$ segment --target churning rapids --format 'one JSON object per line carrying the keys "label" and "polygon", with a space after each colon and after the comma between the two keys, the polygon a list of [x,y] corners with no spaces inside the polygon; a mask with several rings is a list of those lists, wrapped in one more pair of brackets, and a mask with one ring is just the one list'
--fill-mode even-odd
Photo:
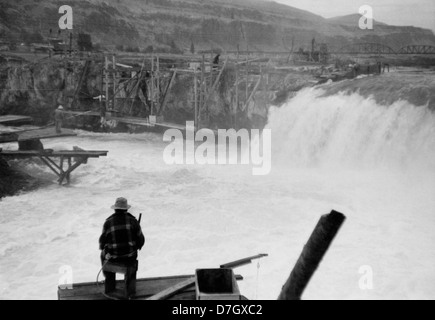
{"label": "churning rapids", "polygon": [[[140,254],[138,277],[145,277],[193,274],[196,268],[216,267],[223,263],[259,253],[268,253],[269,257],[260,261],[236,270],[246,278],[240,284],[241,292],[250,299],[276,299],[283,285],[320,216],[334,209],[345,213],[347,220],[305,291],[303,299],[435,299],[435,252],[433,248],[435,241],[435,114],[428,108],[400,100],[386,107],[356,93],[325,96],[325,87],[303,90],[281,107],[271,109],[267,128],[272,129],[272,172],[267,176],[253,176],[250,166],[168,166],[161,157],[167,144],[157,134],[99,134],[80,131],[78,137],[45,142],[46,148],[69,149],[76,145],[88,150],[109,150],[109,157],[91,161],[74,173],[71,187],[59,187],[53,184],[35,191],[3,199],[0,204],[0,299],[56,299],[61,266],[72,266],[74,283],[94,281],[100,268],[98,242],[103,222],[111,212],[110,206],[118,196],[126,196],[133,205],[131,212],[136,216],[143,212],[142,225],[146,238],[145,248]],[[54,179],[45,167],[29,162],[14,163],[43,179]],[[359,271],[373,269],[373,289],[360,288],[363,275]]]}

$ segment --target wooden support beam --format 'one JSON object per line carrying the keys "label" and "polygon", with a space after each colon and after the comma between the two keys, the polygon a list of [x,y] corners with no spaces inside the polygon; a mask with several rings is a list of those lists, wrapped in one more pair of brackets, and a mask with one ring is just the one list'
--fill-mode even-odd
{"label": "wooden support beam", "polygon": [[176,75],[177,75],[177,71],[174,71],[170,81],[165,91],[165,92],[162,103],[159,110],[158,115],[158,116],[162,115],[163,112],[166,106],[168,99],[168,94],[172,86],[175,81]]}
{"label": "wooden support beam", "polygon": [[105,70],[104,68],[105,76],[105,84],[104,82],[105,88],[105,97],[106,111],[110,110],[109,109],[109,83],[108,68],[108,64],[109,64],[107,56],[105,56]]}
{"label": "wooden support beam", "polygon": [[205,73],[205,56],[203,53],[202,57],[201,68],[200,90],[200,96],[198,110],[196,127],[199,129],[201,128],[201,110],[204,104],[205,94],[206,90]]}
{"label": "wooden support beam", "polygon": [[[216,89],[217,86],[219,82],[224,70],[226,66],[228,61],[228,57],[227,57],[222,68],[219,73],[218,77],[216,78],[214,83],[209,92],[206,98],[205,97],[204,105],[207,106],[212,95]],[[200,113],[199,111],[199,115],[200,117]],[[203,105],[202,109],[204,107]],[[201,112],[201,109],[200,110]]]}
{"label": "wooden support beam", "polygon": [[57,176],[60,176],[61,173],[57,171],[56,170],[46,158],[42,156],[38,157],[54,172]]}
{"label": "wooden support beam", "polygon": [[[68,168],[68,170],[64,172],[60,175],[59,184],[60,185],[62,185],[64,179],[70,176],[71,173],[87,160],[84,156],[83,158],[77,159],[76,163]],[[69,180],[68,178],[67,180]]]}
{"label": "wooden support beam", "polygon": [[260,76],[255,86],[245,103],[242,109],[244,111],[247,107],[250,102],[254,96],[262,80],[262,79]]}
{"label": "wooden support beam", "polygon": [[[235,71],[236,76],[235,85],[235,99],[234,116],[234,128],[237,129],[237,118],[239,106],[239,67],[237,63],[236,62]],[[237,62],[239,58],[237,54]]]}
{"label": "wooden support beam", "polygon": [[245,72],[246,72],[245,76],[246,74],[245,89],[245,105],[246,105],[248,98],[248,84],[249,70],[248,61],[248,57],[246,57]]}
{"label": "wooden support beam", "polygon": [[158,107],[160,104],[160,62],[159,55],[157,55],[157,65],[156,80],[157,84],[156,82],[157,99],[156,103]]}
{"label": "wooden support beam", "polygon": [[194,76],[194,93],[193,91],[194,97],[194,126],[197,127],[198,117],[198,101],[197,84],[197,74],[195,71]]}
{"label": "wooden support beam", "polygon": [[196,281],[196,277],[191,277],[193,278],[188,279],[168,288],[146,299],[147,300],[164,300],[178,293],[179,292],[184,290],[194,285]]}
{"label": "wooden support beam", "polygon": [[151,86],[150,90],[151,96],[151,115],[154,115],[154,54],[152,54],[151,69]]}

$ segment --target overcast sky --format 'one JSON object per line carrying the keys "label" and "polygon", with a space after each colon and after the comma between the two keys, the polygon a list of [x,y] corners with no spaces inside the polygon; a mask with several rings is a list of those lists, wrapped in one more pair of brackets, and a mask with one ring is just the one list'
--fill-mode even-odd
{"label": "overcast sky", "polygon": [[277,2],[283,3],[291,6],[309,11],[327,18],[338,16],[358,13],[359,9],[362,5],[369,5],[373,7],[375,20],[394,25],[413,25],[419,27],[432,29],[435,33],[435,0],[274,0]]}

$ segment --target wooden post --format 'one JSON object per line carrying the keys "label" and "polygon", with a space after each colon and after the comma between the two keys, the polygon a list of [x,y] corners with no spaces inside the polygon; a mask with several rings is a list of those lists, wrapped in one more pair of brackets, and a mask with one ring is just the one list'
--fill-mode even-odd
{"label": "wooden post", "polygon": [[320,263],[323,257],[326,253],[332,242],[346,218],[343,214],[335,211],[333,211],[329,214],[322,216],[311,236],[304,248],[298,260],[287,281],[284,285],[280,294],[277,300],[300,300],[304,290]]}
{"label": "wooden post", "polygon": [[70,33],[70,43],[69,44],[70,56],[72,56],[72,40],[73,36],[71,32]]}
{"label": "wooden post", "polygon": [[237,59],[235,67],[236,69],[235,71],[236,75],[235,92],[236,98],[235,96],[236,101],[235,102],[234,121],[234,128],[237,129],[237,118],[239,106],[239,69],[238,65],[239,55],[237,51]]}
{"label": "wooden post", "polygon": [[112,106],[114,111],[116,111],[116,60],[115,55],[113,55],[113,59],[112,63],[113,63],[112,67],[113,75],[113,101]]}
{"label": "wooden post", "polygon": [[214,68],[213,59],[213,53],[211,50],[210,55],[211,55],[210,62],[210,88],[213,84],[213,66]]}
{"label": "wooden post", "polygon": [[105,95],[106,111],[109,111],[109,91],[108,84],[109,80],[108,71],[108,59],[106,55],[105,60]]}
{"label": "wooden post", "polygon": [[245,93],[245,105],[248,98],[248,78],[249,74],[248,65],[248,56],[246,56],[246,66],[245,64],[246,70],[246,79],[245,86],[246,84]]}
{"label": "wooden post", "polygon": [[197,128],[198,116],[198,107],[197,90],[197,74],[195,69],[194,76],[194,112],[195,116],[194,117],[194,124],[195,122],[194,128]]}
{"label": "wooden post", "polygon": [[175,80],[175,78],[177,73],[178,72],[174,71],[170,81],[164,94],[162,103],[157,114],[158,116],[162,115],[163,112],[167,103],[168,97],[169,92]]}
{"label": "wooden post", "polygon": [[201,116],[201,110],[204,104],[205,94],[206,90],[205,71],[205,56],[203,53],[202,57],[201,70],[200,89],[200,100],[198,108],[198,113],[197,118],[198,116],[197,123],[197,128],[200,129],[200,125],[201,119],[200,114]]}
{"label": "wooden post", "polygon": [[157,63],[156,80],[156,89],[157,93],[156,100],[157,107],[159,107],[160,101],[160,66],[159,55],[157,55]]}
{"label": "wooden post", "polygon": [[154,54],[152,54],[151,69],[151,89],[150,87],[151,95],[151,115],[154,115]]}

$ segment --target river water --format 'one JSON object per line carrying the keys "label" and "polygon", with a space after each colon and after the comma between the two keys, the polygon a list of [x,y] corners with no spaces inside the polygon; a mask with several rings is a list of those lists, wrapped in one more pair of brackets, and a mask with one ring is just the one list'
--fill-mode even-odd
{"label": "river water", "polygon": [[[77,137],[45,141],[45,147],[56,149],[70,149],[75,146],[90,150],[109,150],[108,157],[91,161],[74,172],[71,187],[58,187],[54,182],[38,190],[0,200],[0,299],[57,299],[57,284],[63,278],[60,269],[66,266],[72,270],[73,282],[94,282],[100,267],[98,241],[103,222],[111,213],[110,207],[118,196],[127,197],[133,206],[131,212],[136,216],[143,212],[142,225],[147,242],[140,256],[138,277],[146,277],[191,274],[198,268],[214,268],[221,264],[259,253],[268,253],[270,257],[235,270],[245,277],[239,285],[243,294],[251,299],[276,299],[293,266],[319,218],[333,209],[343,212],[348,218],[304,293],[303,299],[435,299],[435,252],[432,247],[435,242],[435,115],[424,106],[417,107],[403,100],[386,107],[356,93],[324,96],[328,88],[304,89],[281,107],[271,108],[268,126],[272,134],[272,172],[265,176],[252,176],[252,167],[245,165],[167,165],[163,160],[163,151],[167,145],[159,134],[100,134],[78,131]],[[29,161],[12,164],[46,181],[55,180],[47,168]]]}

